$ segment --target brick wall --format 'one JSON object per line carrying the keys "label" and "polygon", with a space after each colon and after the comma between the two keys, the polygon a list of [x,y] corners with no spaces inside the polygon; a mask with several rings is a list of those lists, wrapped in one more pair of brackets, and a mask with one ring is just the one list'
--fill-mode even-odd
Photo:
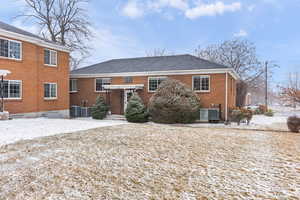
{"label": "brick wall", "polygon": [[[212,104],[222,104],[223,117],[225,110],[225,92],[226,74],[208,74],[210,77],[210,92],[196,92],[200,98],[202,107],[207,108],[211,107]],[[88,100],[88,106],[92,106],[95,102],[98,95],[102,95],[106,98],[106,92],[95,92],[95,78],[77,78],[78,92],[71,94],[70,101],[70,105],[82,105],[83,100]],[[139,76],[137,77],[133,77],[133,82],[130,84],[144,84],[144,90],[138,92],[145,103],[147,105],[153,93],[148,91],[148,76]],[[110,97],[112,106],[112,112],[116,114],[122,114],[123,105],[121,104],[122,98],[120,90],[113,90]],[[235,80],[228,74],[228,107],[230,108],[235,106],[235,88]],[[178,75],[166,76],[180,81],[185,84],[192,89],[192,76],[198,75],[196,74],[192,75]],[[124,84],[124,77],[112,77],[112,84]],[[155,77],[154,75],[149,77]]]}
{"label": "brick wall", "polygon": [[[16,60],[0,57],[0,69],[5,69],[11,71],[11,74],[4,78],[7,80],[22,80],[22,99],[18,100],[5,100],[5,110],[6,110],[13,114],[22,113],[41,112],[48,111],[69,109],[69,54],[65,52],[57,51],[58,58],[57,63],[57,67],[44,66],[44,48],[28,42],[22,41],[22,60]],[[57,83],[58,89],[58,96],[57,100],[44,100],[44,82],[52,82]],[[1,39],[6,37],[0,35]],[[14,40],[13,38],[7,38]]]}

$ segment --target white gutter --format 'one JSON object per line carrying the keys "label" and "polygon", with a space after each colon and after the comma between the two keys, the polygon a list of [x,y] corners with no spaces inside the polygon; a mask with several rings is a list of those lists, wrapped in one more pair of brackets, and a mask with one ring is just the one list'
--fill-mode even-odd
{"label": "white gutter", "polygon": [[224,68],[222,69],[207,69],[187,70],[177,70],[163,71],[159,71],[139,72],[128,72],[114,73],[110,73],[90,74],[70,74],[71,79],[72,78],[94,78],[109,77],[113,77],[132,76],[152,76],[171,75],[175,75],[202,74],[220,74],[229,73],[233,78],[238,79],[239,79],[239,77],[235,71],[231,68]]}

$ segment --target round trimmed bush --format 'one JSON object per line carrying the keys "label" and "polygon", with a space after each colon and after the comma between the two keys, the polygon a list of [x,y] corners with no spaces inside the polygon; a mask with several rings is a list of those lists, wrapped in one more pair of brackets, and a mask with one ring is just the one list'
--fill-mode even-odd
{"label": "round trimmed bush", "polygon": [[300,118],[296,116],[292,116],[288,118],[287,123],[288,127],[290,131],[295,133],[299,133],[300,125]]}
{"label": "round trimmed bush", "polygon": [[137,93],[134,93],[132,97],[131,97],[129,101],[125,112],[125,116],[128,122],[141,123],[147,122],[148,120],[148,112],[140,97],[139,97]]}
{"label": "round trimmed bush", "polygon": [[109,110],[109,106],[106,104],[105,100],[102,96],[98,96],[96,100],[96,104],[92,107],[91,112],[92,118],[95,119],[104,119],[106,117]]}
{"label": "round trimmed bush", "polygon": [[171,79],[167,79],[160,84],[157,90],[153,95],[150,100],[149,105],[149,113],[153,121],[159,123],[170,123],[168,124],[177,123],[192,123],[196,121],[199,117],[200,101],[198,97],[191,89],[187,87],[182,83],[180,81]]}

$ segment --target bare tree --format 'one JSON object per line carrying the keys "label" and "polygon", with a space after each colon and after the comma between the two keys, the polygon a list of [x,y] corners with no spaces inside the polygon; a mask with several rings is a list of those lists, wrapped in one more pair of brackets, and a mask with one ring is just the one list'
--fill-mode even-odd
{"label": "bare tree", "polygon": [[164,47],[163,49],[157,48],[158,49],[154,49],[151,51],[146,51],[146,56],[150,57],[159,56],[165,56],[174,55],[174,53],[170,52],[168,52]]}
{"label": "bare tree", "polygon": [[264,68],[263,63],[257,58],[256,49],[255,45],[247,40],[235,39],[231,40],[225,41],[220,44],[214,44],[209,46],[205,48],[198,47],[195,51],[195,55],[201,58],[205,59],[228,66],[234,68],[241,78],[237,86],[237,93],[240,95],[237,95],[237,106],[244,106],[244,102],[248,89],[254,88],[258,85],[265,84],[260,80],[263,80]]}
{"label": "bare tree", "polygon": [[260,77],[263,75],[264,71],[263,65],[258,59],[256,53],[256,49],[255,45],[247,40],[235,39],[233,40],[225,41],[220,44],[211,45],[205,48],[198,47],[195,51],[196,56],[215,62],[226,65],[230,67],[234,68],[244,82],[248,84],[249,87]]}
{"label": "bare tree", "polygon": [[294,73],[289,74],[289,77],[287,83],[283,85],[279,86],[280,91],[279,93],[279,97],[281,100],[281,101],[289,104],[295,106],[300,103],[300,77],[298,72]]}
{"label": "bare tree", "polygon": [[[86,3],[90,0],[25,0],[25,8],[23,13],[17,17],[24,17],[32,20],[38,24],[40,29],[40,33],[44,38],[53,42],[59,43],[67,47],[71,50],[71,65],[73,69],[77,68],[80,63],[89,55],[90,48],[86,45],[86,42],[91,39],[92,35],[91,30],[91,24],[84,8],[84,3]],[[76,58],[73,54],[72,53],[76,53]]]}

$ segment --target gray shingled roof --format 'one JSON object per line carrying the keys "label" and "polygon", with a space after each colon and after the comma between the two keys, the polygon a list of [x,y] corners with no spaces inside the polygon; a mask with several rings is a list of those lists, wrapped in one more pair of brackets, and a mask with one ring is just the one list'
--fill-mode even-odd
{"label": "gray shingled roof", "polygon": [[190,55],[175,55],[173,56],[169,56],[147,57],[136,58],[120,59],[115,59],[104,62],[86,67],[74,70],[70,73],[74,75],[79,74],[85,75],[90,74],[112,73],[133,72],[143,72],[160,71],[183,70],[211,69],[219,69],[230,68],[220,64],[215,63]]}
{"label": "gray shingled roof", "polygon": [[10,25],[0,21],[0,29],[1,29],[11,32],[27,36],[34,38],[35,38],[46,41],[46,42],[61,46],[60,44],[49,40],[43,39],[45,38],[39,37],[39,36],[23,30],[14,26]]}
{"label": "gray shingled roof", "polygon": [[0,29],[3,29],[7,31],[16,33],[31,37],[32,37],[41,39],[43,39],[38,36],[31,33],[18,28],[13,26],[0,21]]}

